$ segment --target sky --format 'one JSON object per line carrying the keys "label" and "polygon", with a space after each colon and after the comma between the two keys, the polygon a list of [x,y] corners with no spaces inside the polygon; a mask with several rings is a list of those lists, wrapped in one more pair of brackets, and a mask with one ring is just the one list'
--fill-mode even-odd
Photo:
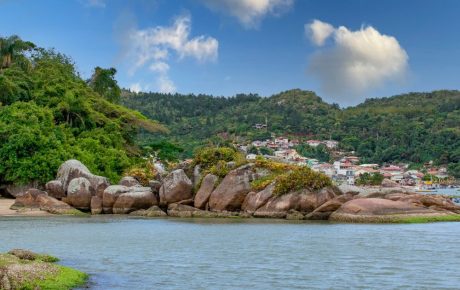
{"label": "sky", "polygon": [[17,35],[42,47],[53,48],[72,57],[82,77],[89,78],[94,67],[115,67],[118,72],[116,77],[121,87],[137,91],[173,92],[230,96],[240,93],[256,93],[264,97],[295,88],[314,91],[326,101],[344,106],[354,105],[370,97],[382,97],[416,91],[429,91],[441,89],[458,89],[460,81],[460,24],[458,17],[460,1],[454,0],[433,1],[423,0],[348,0],[146,0],[0,0],[0,36]]}

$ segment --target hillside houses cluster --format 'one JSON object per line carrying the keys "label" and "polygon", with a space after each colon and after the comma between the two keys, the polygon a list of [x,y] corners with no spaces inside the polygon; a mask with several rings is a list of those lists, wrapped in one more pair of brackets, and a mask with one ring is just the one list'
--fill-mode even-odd
{"label": "hillside houses cluster", "polygon": [[[302,142],[298,140],[290,140],[284,137],[279,137],[272,140],[258,141],[251,142],[251,145],[257,148],[266,147],[273,150],[273,154],[264,156],[265,158],[296,165],[304,166],[308,166],[316,171],[321,172],[330,177],[339,184],[345,183],[353,186],[359,176],[366,173],[372,174],[379,173],[385,178],[401,185],[408,186],[422,185],[425,174],[429,174],[441,179],[448,177],[446,168],[440,168],[430,167],[426,173],[417,170],[410,170],[408,164],[390,164],[386,165],[372,164],[361,164],[358,156],[347,154],[343,154],[332,163],[322,163],[315,159],[302,156],[293,148],[301,144],[307,144],[314,147],[323,144],[332,151],[337,151],[339,145],[337,141],[331,140],[326,140],[322,141],[316,140],[309,140]],[[247,160],[256,160],[257,154],[247,154]],[[246,150],[247,146],[240,148]]]}

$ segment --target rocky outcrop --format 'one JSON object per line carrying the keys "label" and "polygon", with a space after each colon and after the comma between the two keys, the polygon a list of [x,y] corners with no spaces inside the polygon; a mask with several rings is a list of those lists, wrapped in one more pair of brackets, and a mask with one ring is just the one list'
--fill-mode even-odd
{"label": "rocky outcrop", "polygon": [[427,217],[439,215],[446,215],[447,213],[436,211],[428,208],[415,205],[406,202],[377,198],[358,198],[344,203],[340,208],[330,215],[329,219],[333,221],[354,222],[395,222],[410,217]]}
{"label": "rocky outcrop", "polygon": [[154,180],[150,180],[149,182],[149,186],[152,190],[152,191],[159,199],[159,191],[161,187],[162,183],[160,181]]}
{"label": "rocky outcrop", "polygon": [[66,195],[66,193],[60,180],[54,180],[47,183],[46,182],[45,188],[49,195],[57,199],[61,199],[65,197]]}
{"label": "rocky outcrop", "polygon": [[168,206],[168,210],[167,212],[168,216],[175,217],[186,218],[184,217],[205,218],[215,218],[234,217],[238,216],[238,213],[228,212],[214,212],[197,209],[197,208],[183,204],[173,203]]}
{"label": "rocky outcrop", "polygon": [[58,170],[57,178],[61,183],[65,192],[66,192],[70,182],[76,178],[82,177],[87,179],[90,183],[93,191],[91,195],[96,195],[102,197],[104,191],[110,184],[107,178],[99,176],[92,174],[86,166],[77,160],[68,160],[62,164]]}
{"label": "rocky outcrop", "polygon": [[254,216],[255,217],[280,218],[285,218],[289,210],[296,210],[299,208],[300,194],[298,191],[293,193],[289,193],[281,196],[275,196],[269,199],[266,204],[261,207],[255,211]]}
{"label": "rocky outcrop", "polygon": [[166,206],[169,204],[178,202],[182,200],[191,199],[192,197],[192,183],[185,173],[183,169],[178,169],[173,171],[164,178],[163,183],[159,191],[160,203],[161,206]]}
{"label": "rocky outcrop", "polygon": [[396,182],[386,178],[384,179],[383,180],[381,184],[382,187],[391,188],[399,187],[399,184]]}
{"label": "rocky outcrop", "polygon": [[275,185],[273,183],[269,185],[266,188],[261,191],[257,192],[250,192],[246,197],[242,205],[242,211],[247,213],[252,214],[258,210],[261,207],[267,203],[269,199],[273,197],[273,193]]}
{"label": "rocky outcrop", "polygon": [[205,209],[206,205],[208,202],[211,194],[215,187],[218,180],[218,177],[212,174],[207,174],[203,179],[200,187],[194,198],[194,206],[199,209]]}
{"label": "rocky outcrop", "polygon": [[37,182],[31,182],[31,183],[23,185],[19,185],[11,184],[6,186],[5,189],[6,194],[13,197],[17,197],[23,195],[30,189],[40,188],[39,187]]}
{"label": "rocky outcrop", "polygon": [[134,216],[147,217],[166,217],[167,215],[166,213],[157,206],[152,206],[151,208],[145,209],[137,210],[130,213],[130,215]]}
{"label": "rocky outcrop", "polygon": [[154,196],[152,192],[150,187],[141,187],[135,186],[129,188],[130,190],[118,196],[113,206],[112,212],[115,214],[127,214],[133,211],[141,209],[147,209],[154,205],[157,205],[157,201]]}
{"label": "rocky outcrop", "polygon": [[139,184],[138,180],[131,176],[125,176],[120,180],[119,185],[130,187],[135,186],[140,186],[140,182]]}
{"label": "rocky outcrop", "polygon": [[209,207],[211,211],[238,211],[240,210],[246,196],[251,190],[251,185],[250,183],[254,178],[253,166],[249,164],[233,170],[229,172],[217,187],[211,194],[209,200]]}
{"label": "rocky outcrop", "polygon": [[344,203],[349,201],[353,199],[353,195],[351,194],[343,194],[345,195],[340,195],[326,202],[317,208],[312,212],[306,215],[304,219],[313,220],[327,220],[332,213],[341,207]]}
{"label": "rocky outcrop", "polygon": [[101,198],[97,196],[93,196],[91,199],[91,214],[93,215],[97,215],[102,213],[102,198]]}
{"label": "rocky outcrop", "polygon": [[80,178],[75,178],[71,180],[68,186],[67,191],[67,197],[65,198],[65,202],[74,207],[80,210],[86,211],[90,211],[91,207],[91,201],[94,191],[89,180],[83,177],[78,177]]}
{"label": "rocky outcrop", "polygon": [[130,191],[130,188],[125,186],[119,185],[113,185],[106,188],[103,193],[102,203],[103,213],[109,214],[113,213],[113,206],[115,203],[118,197],[122,194]]}
{"label": "rocky outcrop", "polygon": [[39,209],[50,213],[57,214],[79,214],[78,210],[77,210],[66,203],[58,200],[50,196],[45,192],[40,190],[34,189],[29,189],[22,195],[17,197],[14,204],[10,208],[15,210],[28,209]]}

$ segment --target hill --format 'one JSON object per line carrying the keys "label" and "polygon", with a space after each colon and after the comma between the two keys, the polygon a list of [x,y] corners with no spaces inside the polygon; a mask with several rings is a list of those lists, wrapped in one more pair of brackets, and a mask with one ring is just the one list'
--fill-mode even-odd
{"label": "hill", "polygon": [[[123,104],[167,125],[171,132],[167,140],[176,143],[185,148],[188,155],[197,146],[210,142],[222,142],[218,136],[231,140],[254,140],[268,137],[273,133],[279,135],[291,135],[314,139],[334,139],[339,141],[343,149],[356,151],[364,162],[407,162],[419,164],[432,160],[436,163],[448,165],[451,172],[460,177],[460,91],[436,91],[428,93],[413,93],[378,99],[369,99],[357,106],[341,109],[338,105],[326,103],[312,91],[290,90],[266,98],[255,95],[238,95],[228,98],[205,95],[191,95],[124,92],[122,100]],[[255,129],[254,124],[265,124],[267,122],[267,129]],[[150,137],[144,134],[144,143],[149,143]]]}

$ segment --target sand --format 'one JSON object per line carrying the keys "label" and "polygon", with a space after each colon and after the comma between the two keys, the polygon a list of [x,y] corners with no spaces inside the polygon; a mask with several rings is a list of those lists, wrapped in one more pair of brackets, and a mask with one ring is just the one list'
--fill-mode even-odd
{"label": "sand", "polygon": [[9,216],[47,216],[51,215],[50,213],[36,209],[32,210],[31,209],[19,210],[11,210],[10,208],[16,200],[12,199],[8,199],[0,198],[0,217]]}

